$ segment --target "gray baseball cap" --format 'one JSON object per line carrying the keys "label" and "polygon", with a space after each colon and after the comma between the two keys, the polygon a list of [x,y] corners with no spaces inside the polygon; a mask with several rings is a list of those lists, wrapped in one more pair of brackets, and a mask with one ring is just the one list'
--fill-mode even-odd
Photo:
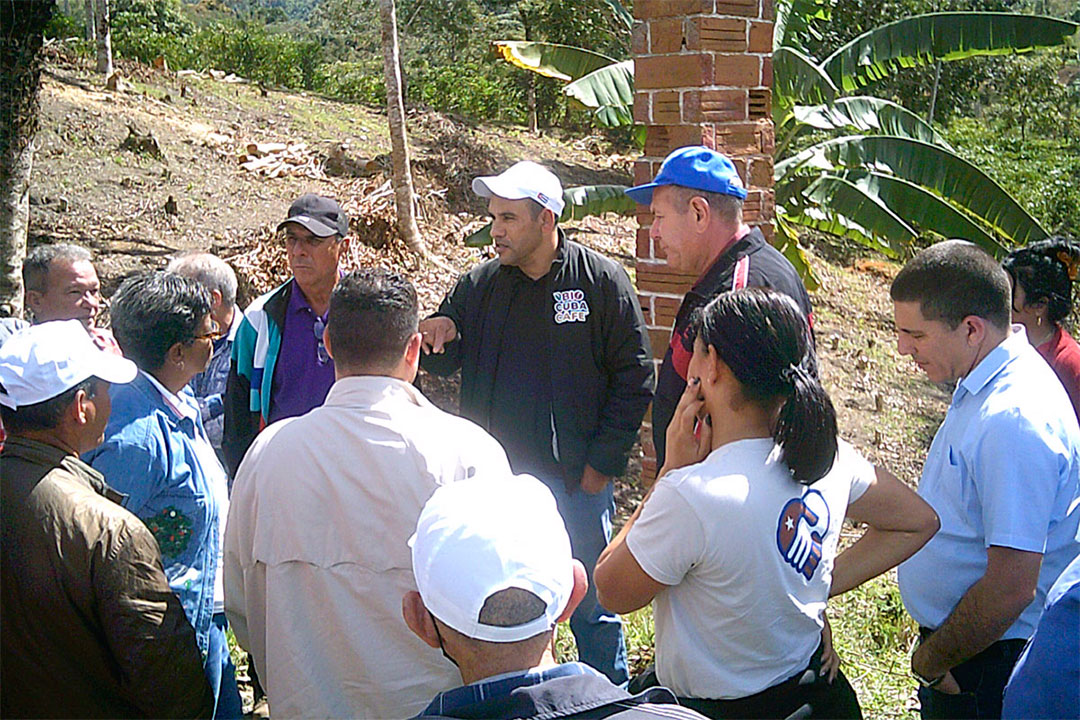
{"label": "gray baseball cap", "polygon": [[293,202],[288,211],[287,219],[278,225],[278,231],[289,223],[295,223],[303,227],[318,237],[328,237],[336,234],[345,237],[348,233],[349,219],[335,199],[310,193],[303,195]]}

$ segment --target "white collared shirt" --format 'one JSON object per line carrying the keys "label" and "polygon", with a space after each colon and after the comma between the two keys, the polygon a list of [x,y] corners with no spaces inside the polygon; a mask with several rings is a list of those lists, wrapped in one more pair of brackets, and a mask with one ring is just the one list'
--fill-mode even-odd
{"label": "white collared shirt", "polygon": [[363,376],[342,378],[333,385],[324,405],[302,416],[273,423],[256,440],[242,462],[235,479],[226,549],[226,611],[239,641],[253,656],[276,715],[287,717],[410,717],[421,711],[436,693],[461,685],[459,670],[409,631],[401,616],[401,597],[415,587],[408,544],[423,505],[438,486],[480,474],[511,473],[502,446],[475,424],[437,409],[412,385],[387,377]]}

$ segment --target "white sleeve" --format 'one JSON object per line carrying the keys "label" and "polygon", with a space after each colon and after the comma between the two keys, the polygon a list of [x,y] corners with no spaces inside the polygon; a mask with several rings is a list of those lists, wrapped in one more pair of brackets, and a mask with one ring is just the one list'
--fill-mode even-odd
{"label": "white sleeve", "polygon": [[665,477],[660,479],[652,494],[646,501],[639,517],[626,538],[627,547],[640,566],[651,578],[660,583],[671,586],[679,584],[685,575],[703,556],[705,549],[705,534],[700,520],[687,500]]}
{"label": "white sleeve", "polygon": [[838,451],[834,466],[848,475],[850,479],[850,486],[848,500],[849,505],[857,501],[876,480],[876,471],[874,465],[846,441],[838,438]]}

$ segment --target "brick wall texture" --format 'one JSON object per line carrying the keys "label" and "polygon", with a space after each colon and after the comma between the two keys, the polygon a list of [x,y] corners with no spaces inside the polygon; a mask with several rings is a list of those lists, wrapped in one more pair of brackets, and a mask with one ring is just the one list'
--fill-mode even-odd
{"label": "brick wall texture", "polygon": [[[744,205],[744,220],[772,240],[774,211],[773,178],[774,131],[771,118],[773,0],[635,0],[632,47],[635,57],[635,121],[648,127],[644,154],[634,165],[635,184],[651,181],[667,153],[682,146],[703,144],[731,156],[749,192]],[[642,307],[649,329],[658,368],[667,347],[674,318],[682,296],[694,279],[668,268],[662,249],[653,243],[649,234],[651,218],[647,207],[639,207],[636,251],[637,284]],[[642,433],[644,478],[651,479],[657,471],[648,415]]]}

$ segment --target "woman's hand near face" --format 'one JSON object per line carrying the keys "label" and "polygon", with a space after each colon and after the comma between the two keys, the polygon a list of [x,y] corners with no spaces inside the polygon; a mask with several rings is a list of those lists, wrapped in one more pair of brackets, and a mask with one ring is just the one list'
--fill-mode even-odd
{"label": "woman's hand near face", "polygon": [[692,377],[688,382],[675,410],[673,417],[666,431],[666,445],[667,451],[665,464],[658,476],[662,476],[667,471],[700,462],[707,456],[711,449],[712,427],[710,418],[705,413],[705,405],[701,390],[700,378]]}

